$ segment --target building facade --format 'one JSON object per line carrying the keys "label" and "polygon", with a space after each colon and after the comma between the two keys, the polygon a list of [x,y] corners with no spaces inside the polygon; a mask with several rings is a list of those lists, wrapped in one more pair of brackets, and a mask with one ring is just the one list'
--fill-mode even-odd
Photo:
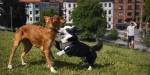
{"label": "building facade", "polygon": [[141,28],[142,26],[142,20],[143,12],[144,0],[114,0],[114,15],[116,16],[113,17],[114,19],[113,18],[114,22],[114,26],[116,27],[125,26],[126,28],[127,24],[125,24],[128,19],[132,19],[132,20],[136,21],[137,25],[138,23],[138,28]]}
{"label": "building facade", "polygon": [[72,22],[71,16],[72,12],[77,5],[76,0],[64,0],[63,5],[63,15],[66,21],[66,24],[72,24],[73,20]]}
{"label": "building facade", "polygon": [[40,21],[40,6],[39,8],[40,4],[41,3],[27,3],[26,6],[26,13],[27,17],[26,20],[27,18],[26,23],[29,24],[35,23]]}
{"label": "building facade", "polygon": [[102,2],[102,7],[106,14],[107,26],[107,30],[111,30],[113,27],[113,23],[114,9],[113,5],[114,6],[113,4],[113,0],[102,0],[101,4]]}
{"label": "building facade", "polygon": [[26,23],[33,24],[31,23],[36,23],[40,21],[40,17],[43,17],[41,16],[40,15],[40,11],[45,10],[54,9],[52,10],[56,11],[59,15],[61,11],[61,4],[63,0],[20,0],[20,2],[24,2],[26,5],[25,10],[26,8],[26,12],[27,18],[25,19],[27,19]]}

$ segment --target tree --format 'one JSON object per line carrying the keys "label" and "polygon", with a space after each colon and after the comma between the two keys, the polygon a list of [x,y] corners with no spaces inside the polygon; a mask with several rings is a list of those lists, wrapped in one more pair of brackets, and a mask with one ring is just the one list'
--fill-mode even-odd
{"label": "tree", "polygon": [[146,21],[150,21],[150,9],[149,11],[150,5],[150,0],[144,0],[144,5],[145,3],[144,10],[144,17]]}
{"label": "tree", "polygon": [[102,6],[100,2],[100,0],[78,0],[77,2],[77,6],[72,13],[73,24],[80,28],[81,28],[81,35],[79,36],[84,37],[86,37],[87,38],[91,36],[96,35],[98,37],[102,37],[104,35],[106,28],[106,24],[105,13],[102,8]]}
{"label": "tree", "polygon": [[[7,27],[10,27],[11,25],[11,19],[12,17],[12,22],[13,28],[18,27],[19,27],[25,24],[26,20],[25,8],[25,4],[23,3],[19,3],[19,0],[2,0],[3,4],[4,3],[2,7],[4,10],[5,14],[3,18],[4,18],[5,22],[5,24],[3,24]],[[9,14],[12,13],[12,15]]]}
{"label": "tree", "polygon": [[145,31],[147,34],[147,29],[150,22],[150,0],[144,0],[145,5],[144,8],[144,20],[146,23],[145,27]]}

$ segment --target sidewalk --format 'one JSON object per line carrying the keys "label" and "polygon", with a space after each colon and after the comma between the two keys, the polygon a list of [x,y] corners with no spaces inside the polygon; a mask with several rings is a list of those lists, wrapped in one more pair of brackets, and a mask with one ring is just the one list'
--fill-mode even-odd
{"label": "sidewalk", "polygon": [[[124,41],[120,39],[118,39],[114,41],[106,40],[105,41],[110,43],[119,45],[127,48],[127,41]],[[145,47],[143,44],[137,41],[135,41],[135,49],[140,49],[138,50],[150,52],[150,48]]]}
{"label": "sidewalk", "polygon": [[[142,42],[142,39],[140,35],[140,31],[136,29],[135,32],[135,49],[137,49],[141,51],[143,51],[150,52],[150,48],[148,48],[145,46],[144,45]],[[124,41],[120,39],[115,40],[111,41],[113,40],[104,40],[107,42],[114,44],[118,44],[119,45],[127,48],[127,41]]]}

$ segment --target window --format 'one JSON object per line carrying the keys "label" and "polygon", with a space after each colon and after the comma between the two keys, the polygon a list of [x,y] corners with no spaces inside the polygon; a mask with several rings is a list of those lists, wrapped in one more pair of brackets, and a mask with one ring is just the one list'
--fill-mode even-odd
{"label": "window", "polygon": [[69,14],[71,14],[71,11],[69,9]]}
{"label": "window", "polygon": [[30,21],[32,21],[32,17],[30,17]]}
{"label": "window", "polygon": [[35,14],[39,14],[39,11],[37,10],[36,9]]}
{"label": "window", "polygon": [[35,5],[35,8],[38,8],[39,6],[40,5]]}
{"label": "window", "polygon": [[119,12],[119,16],[123,16],[123,12]]}
{"label": "window", "polygon": [[128,12],[127,14],[128,16],[132,16],[132,12]]}
{"label": "window", "polygon": [[75,9],[76,5],[76,4],[73,5]]}
{"label": "window", "polygon": [[109,3],[109,7],[111,7],[111,3]]}
{"label": "window", "polygon": [[140,0],[136,0],[137,3],[140,3],[142,1]]}
{"label": "window", "polygon": [[109,16],[108,21],[111,21],[111,18]]}
{"label": "window", "polygon": [[136,14],[134,15],[139,16],[140,14],[140,12],[136,12]]}
{"label": "window", "polygon": [[128,5],[128,10],[132,10],[132,8],[133,10],[132,5]]}
{"label": "window", "polygon": [[136,9],[140,9],[140,5],[136,5]]}
{"label": "window", "polygon": [[107,7],[107,3],[105,3],[105,7]]}
{"label": "window", "polygon": [[132,0],[128,0],[128,3],[132,3],[134,1]]}
{"label": "window", "polygon": [[105,10],[105,14],[107,14],[107,10]]}
{"label": "window", "polygon": [[68,4],[69,9],[71,6],[71,4]]}
{"label": "window", "polygon": [[32,14],[32,11],[30,11],[30,14]]}
{"label": "window", "polygon": [[40,18],[38,17],[36,17],[36,21],[39,21]]}
{"label": "window", "polygon": [[111,14],[111,10],[110,11],[109,9],[108,14]]}
{"label": "window", "polygon": [[119,0],[119,3],[123,3],[123,0]]}

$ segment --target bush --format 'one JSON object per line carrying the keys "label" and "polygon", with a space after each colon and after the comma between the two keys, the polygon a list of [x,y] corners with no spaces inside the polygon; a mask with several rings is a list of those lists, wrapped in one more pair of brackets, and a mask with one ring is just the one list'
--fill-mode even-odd
{"label": "bush", "polygon": [[150,34],[148,35],[147,35],[143,38],[144,44],[148,47],[150,47]]}
{"label": "bush", "polygon": [[118,33],[116,29],[113,29],[113,31],[112,29],[108,35],[108,38],[109,36],[111,40],[116,40],[118,37]]}

